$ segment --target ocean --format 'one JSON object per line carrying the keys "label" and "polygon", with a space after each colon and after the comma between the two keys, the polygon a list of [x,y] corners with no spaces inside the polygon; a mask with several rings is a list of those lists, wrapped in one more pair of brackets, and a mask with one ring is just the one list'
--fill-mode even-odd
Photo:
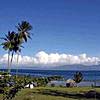
{"label": "ocean", "polygon": [[[21,75],[28,75],[42,77],[51,76],[55,75],[59,75],[65,78],[66,79],[70,79],[68,78],[73,79],[73,77],[76,72],[74,69],[73,71],[67,70],[39,70],[25,69],[18,69],[18,74]],[[83,75],[83,80],[90,81],[100,81],[100,71],[80,71]],[[16,69],[11,69],[11,73],[12,75],[16,74]],[[0,69],[0,71],[7,71],[7,69]]]}

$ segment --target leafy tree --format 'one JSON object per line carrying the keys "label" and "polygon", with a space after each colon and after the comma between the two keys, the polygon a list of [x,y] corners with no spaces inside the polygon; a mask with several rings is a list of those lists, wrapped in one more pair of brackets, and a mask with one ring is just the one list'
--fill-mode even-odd
{"label": "leafy tree", "polygon": [[74,81],[77,83],[79,83],[83,80],[83,76],[81,72],[76,72],[74,75]]}

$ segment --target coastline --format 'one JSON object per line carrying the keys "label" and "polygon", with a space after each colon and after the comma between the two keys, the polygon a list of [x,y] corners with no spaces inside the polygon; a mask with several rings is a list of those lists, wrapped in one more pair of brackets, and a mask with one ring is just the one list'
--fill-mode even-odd
{"label": "coastline", "polygon": [[[73,71],[68,70],[70,71],[66,70],[40,70],[26,69],[18,69],[18,73],[17,74],[20,76],[25,76],[23,75],[27,76],[30,75],[32,77],[45,77],[54,76],[58,75],[56,76],[60,76],[64,77],[65,80],[70,79],[74,78],[73,77],[73,74],[77,71],[73,70]],[[99,86],[100,86],[100,72],[98,71],[82,71],[84,70],[80,71],[83,73],[83,81],[78,84],[78,86],[96,86],[94,85]],[[16,70],[17,69],[11,69],[11,75],[16,75]],[[0,69],[0,71],[7,71],[7,69]]]}

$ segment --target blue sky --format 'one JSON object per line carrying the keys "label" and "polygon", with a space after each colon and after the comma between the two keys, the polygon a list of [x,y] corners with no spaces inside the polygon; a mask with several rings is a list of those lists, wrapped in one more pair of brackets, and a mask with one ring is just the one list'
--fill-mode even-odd
{"label": "blue sky", "polygon": [[[23,20],[27,20],[28,21],[32,24],[33,28],[32,33],[34,33],[31,40],[26,44],[25,49],[23,49],[22,54],[25,55],[31,56],[35,54],[40,51],[44,51],[48,53],[60,53],[73,54],[77,55],[78,54],[85,53],[91,56],[100,56],[100,44],[99,46],[100,40],[100,0],[0,0],[0,33],[2,37],[8,30],[15,30],[15,25],[19,22]],[[6,54],[5,53],[5,52],[0,46],[0,55]]]}

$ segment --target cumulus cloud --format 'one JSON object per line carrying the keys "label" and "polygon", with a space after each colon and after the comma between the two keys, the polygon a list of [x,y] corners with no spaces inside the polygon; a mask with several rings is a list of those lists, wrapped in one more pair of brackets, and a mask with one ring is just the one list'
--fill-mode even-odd
{"label": "cumulus cloud", "polygon": [[[22,65],[35,66],[33,65],[38,66],[47,66],[45,65],[54,66],[69,65],[77,64],[88,65],[98,65],[100,61],[100,58],[98,57],[90,57],[85,54],[75,55],[66,54],[52,53],[49,54],[43,51],[38,52],[37,54],[32,57],[28,56],[23,56],[19,55],[18,65]],[[4,54],[6,55],[0,56],[0,64],[7,64],[8,58],[8,54]],[[13,60],[13,64],[16,65],[17,63],[17,55],[14,55]]]}

